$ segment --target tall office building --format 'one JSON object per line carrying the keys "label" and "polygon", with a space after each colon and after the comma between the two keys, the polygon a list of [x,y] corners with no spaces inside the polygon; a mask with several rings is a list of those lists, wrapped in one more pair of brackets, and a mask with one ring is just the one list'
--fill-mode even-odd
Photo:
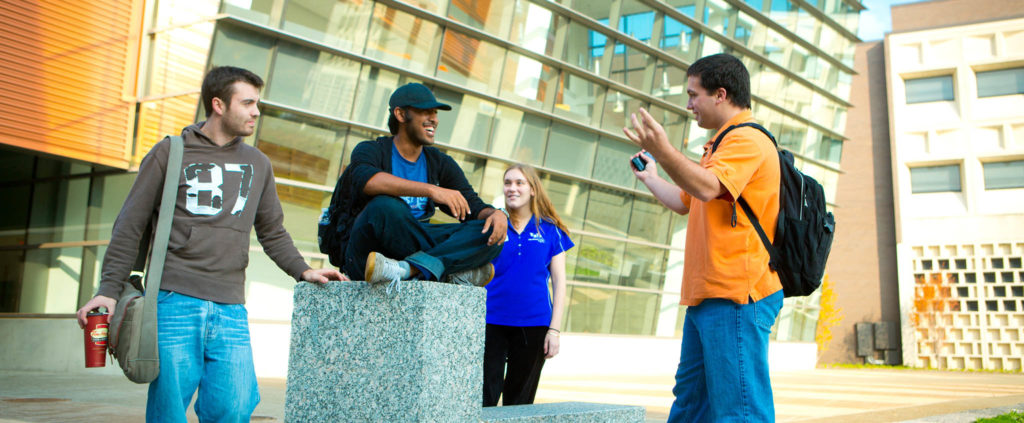
{"label": "tall office building", "polygon": [[[126,75],[113,101],[124,108],[128,131],[109,133],[81,128],[68,135],[87,145],[115,145],[117,160],[105,161],[35,146],[20,140],[35,138],[53,145],[56,137],[41,123],[36,132],[11,132],[5,123],[18,117],[0,112],[0,142],[17,147],[4,149],[3,189],[29,199],[1,212],[2,312],[29,314],[69,313],[93,293],[111,224],[142,155],[162,136],[204,116],[198,101],[199,83],[206,70],[221,64],[251,69],[265,78],[258,131],[247,140],[272,159],[286,224],[301,251],[316,265],[325,263],[316,245],[315,225],[355,144],[387,133],[387,99],[395,88],[409,82],[423,82],[454,110],[439,113],[438,145],[454,157],[486,202],[501,202],[501,172],[512,162],[536,165],[576,244],[567,257],[568,294],[565,333],[679,337],[682,319],[679,295],[687,218],[664,209],[631,174],[627,158],[638,150],[621,133],[631,113],[644,106],[663,123],[674,145],[696,161],[708,136],[685,108],[685,69],[698,58],[723,51],[740,57],[751,72],[754,113],[797,158],[798,166],[822,182],[832,207],[838,178],[860,5],[857,0],[426,0],[405,2],[392,0],[155,0],[133,3],[119,14],[126,21],[118,35],[84,37],[42,25],[35,30],[88,52],[97,41],[124,40],[122,61],[102,64]],[[249,264],[247,298],[255,336],[262,326],[279,326],[290,318],[292,282],[261,253],[253,253]],[[814,341],[818,312],[818,296],[788,300],[773,335],[777,341]],[[107,14],[105,5],[43,2],[0,8],[10,26],[21,16],[37,14],[56,21],[77,22]],[[6,91],[48,92],[48,83],[79,77],[97,64],[83,56],[37,86],[0,85]],[[31,30],[16,40],[23,50],[57,54],[50,44],[34,43]],[[66,86],[59,93],[86,96]]]}
{"label": "tall office building", "polygon": [[[838,218],[861,229],[861,236],[837,239],[831,274],[851,283],[836,287],[848,324],[839,327],[824,361],[856,362],[859,356],[882,358],[868,337],[854,336],[853,323],[886,321],[902,329],[887,358],[910,366],[955,369],[1021,370],[1024,351],[1024,224],[1024,48],[1024,0],[942,0],[892,6],[892,31],[883,41],[859,45],[851,119],[862,123],[848,126],[849,147],[844,157]],[[859,255],[857,262],[842,258]]]}
{"label": "tall office building", "polygon": [[[1024,354],[1024,121],[1024,18],[1020,8],[1003,9],[1005,2],[992,2],[993,7],[984,9],[1011,16],[1016,9],[1018,18],[991,17],[932,27],[922,27],[919,12],[911,27],[886,37],[885,43],[890,109],[900,308],[903,312],[903,359],[908,365],[956,369],[988,369],[1021,371]],[[935,10],[933,16],[942,17],[943,1],[909,8],[905,12]],[[944,2],[948,5],[961,3],[967,17],[978,6],[976,2]],[[900,16],[894,8],[894,32]]]}

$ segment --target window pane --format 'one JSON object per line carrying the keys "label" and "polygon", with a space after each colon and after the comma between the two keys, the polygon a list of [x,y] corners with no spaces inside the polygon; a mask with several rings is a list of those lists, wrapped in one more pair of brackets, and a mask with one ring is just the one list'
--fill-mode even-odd
{"label": "window pane", "polygon": [[388,102],[393,91],[402,85],[412,82],[422,82],[417,80],[372,66],[363,66],[358,85],[352,119],[367,124],[387,128],[388,114]]}
{"label": "window pane", "polygon": [[949,101],[954,99],[953,84],[952,74],[943,76],[905,80],[907,100],[907,104],[937,101]]}
{"label": "window pane", "polygon": [[345,151],[342,156],[342,163],[338,173],[335,178],[340,177],[340,175],[351,161],[351,155],[356,146],[361,142],[374,139],[382,134],[365,131],[363,129],[355,128],[350,128],[346,137]]}
{"label": "window pane", "polygon": [[274,39],[251,32],[245,32],[226,25],[220,25],[217,30],[213,45],[210,61],[211,67],[229,65],[247,69],[265,78],[269,69],[270,51],[274,43]]}
{"label": "window pane", "polygon": [[475,97],[438,88],[433,91],[440,102],[448,104],[452,107],[452,111],[439,111],[437,134],[436,138],[439,142],[483,152],[487,150],[487,144],[495,111],[495,104]]}
{"label": "window pane", "polygon": [[978,97],[984,97],[1018,94],[1024,93],[1024,68],[1014,68],[1001,70],[982,72],[977,72]]}
{"label": "window pane", "polygon": [[[645,6],[634,1],[625,1],[622,6],[624,15],[620,18],[619,31],[639,40],[649,44],[652,36],[655,20],[655,13]],[[627,12],[627,8],[636,10]]]}
{"label": "window pane", "polygon": [[482,186],[484,171],[486,167],[486,160],[482,158],[459,152],[447,150],[446,153],[452,157],[462,170],[473,189],[480,195],[481,199],[489,197],[480,191]]}
{"label": "window pane", "polygon": [[360,64],[345,58],[309,48],[283,42],[279,48],[277,57],[274,64],[273,79],[268,92],[268,98],[273,101],[340,118],[348,118],[351,111],[360,69]]}
{"label": "window pane", "polygon": [[395,66],[407,69],[414,72],[427,73],[433,68],[440,42],[441,32],[437,25],[432,23],[378,3],[374,9],[365,55]]}
{"label": "window pane", "polygon": [[644,75],[647,67],[653,58],[642,52],[621,42],[617,42],[611,62],[609,78],[625,85],[638,88],[643,86]]}
{"label": "window pane", "polygon": [[659,202],[653,199],[639,198],[634,198],[633,205],[632,217],[629,224],[629,237],[651,243],[664,244],[668,242],[668,238],[670,227],[671,211]]}
{"label": "window pane", "polygon": [[526,114],[520,110],[500,105],[495,113],[496,121],[491,149],[491,154],[516,162],[535,164],[543,162],[548,129],[550,125],[550,120],[533,115]]}
{"label": "window pane", "polygon": [[910,168],[912,193],[949,192],[961,192],[960,173],[960,169],[959,165],[951,165],[947,166],[937,166]]}
{"label": "window pane", "polygon": [[593,174],[595,180],[630,188],[634,186],[636,179],[630,169],[629,160],[630,156],[638,152],[639,148],[631,143],[605,137],[601,137],[598,143],[597,154]]}
{"label": "window pane", "polygon": [[[589,191],[588,186],[584,183],[566,178],[543,173],[541,177],[550,199],[562,219],[571,230],[582,229],[584,220]],[[575,244],[579,245],[578,238],[573,238]],[[571,255],[579,249],[570,249]]]}
{"label": "window pane", "polygon": [[448,13],[448,17],[454,20],[493,34],[504,39],[507,35],[509,30],[513,8],[517,2],[505,0],[452,0]]}
{"label": "window pane", "polygon": [[356,51],[362,47],[365,43],[369,21],[372,10],[372,2],[357,0],[337,0],[333,1],[311,0],[290,0],[285,3],[283,29],[324,44],[340,47],[344,49]]}
{"label": "window pane", "polygon": [[222,4],[222,12],[235,16],[260,24],[269,24],[269,19],[273,6],[274,0],[225,0]]}
{"label": "window pane", "polygon": [[598,88],[598,86],[583,78],[566,72],[562,72],[561,81],[556,95],[554,113],[584,124],[589,124],[592,119],[595,100]]}
{"label": "window pane", "polygon": [[716,0],[707,0],[705,7],[705,12],[703,18],[703,23],[709,27],[712,31],[729,36],[730,35],[730,7],[723,2]]}
{"label": "window pane", "polygon": [[600,73],[599,68],[599,62],[598,58],[602,56],[607,39],[602,33],[591,30],[576,22],[570,22],[568,27],[565,50],[565,61],[568,63],[595,73]]}
{"label": "window pane", "polygon": [[666,259],[668,250],[661,248],[627,243],[620,285],[640,288],[657,289],[662,289],[664,283]]}
{"label": "window pane", "polygon": [[607,25],[607,20],[612,10],[613,7],[618,8],[618,1],[608,0],[575,0],[572,5],[573,9],[595,20],[600,21]]}
{"label": "window pane", "polygon": [[496,93],[500,77],[501,65],[504,59],[505,49],[454,31],[448,30],[444,38],[441,61],[437,70],[438,77],[473,90],[491,94]]}
{"label": "window pane", "polygon": [[607,312],[609,304],[614,304],[616,290],[589,287],[573,286],[567,309],[566,331],[576,333],[605,333],[610,327],[612,314]]}
{"label": "window pane", "polygon": [[426,10],[439,15],[444,15],[444,14],[448,7],[448,0],[417,0],[414,2],[408,2],[413,4],[417,7],[421,9]]}
{"label": "window pane", "polygon": [[593,163],[597,136],[588,132],[562,124],[554,123],[552,128],[545,156],[544,165],[553,169],[585,177],[590,175]]}
{"label": "window pane", "polygon": [[985,189],[995,189],[1024,188],[1024,161],[1008,161],[1006,162],[1000,162],[984,163],[983,168],[985,183]]}
{"label": "window pane", "polygon": [[507,99],[536,108],[541,109],[549,88],[549,81],[557,77],[553,68],[545,65],[531,58],[509,51],[507,55],[501,86],[500,96]]}
{"label": "window pane", "polygon": [[838,164],[840,163],[842,148],[842,142],[841,140],[822,135],[813,134],[810,139],[811,141],[804,150],[804,154],[817,160]]}
{"label": "window pane", "polygon": [[585,230],[618,237],[625,237],[630,220],[630,215],[632,195],[616,190],[600,187],[592,187],[586,215]]}
{"label": "window pane", "polygon": [[622,260],[625,244],[617,241],[589,236],[583,236],[576,248],[579,249],[575,266],[575,272],[571,276],[573,281],[614,285],[619,283]]}
{"label": "window pane", "polygon": [[610,333],[617,334],[644,335],[654,335],[655,322],[657,315],[659,295],[651,293],[620,291],[616,297],[612,327]]}
{"label": "window pane", "polygon": [[335,184],[343,151],[346,128],[333,124],[329,124],[288,113],[271,109],[266,111],[263,116],[256,146],[270,159],[276,177],[329,186]]}
{"label": "window pane", "polygon": [[538,6],[527,0],[517,0],[515,15],[513,21],[509,41],[522,46],[531,51],[540,54],[551,55],[554,47],[555,35],[554,30],[557,25],[559,17],[546,8]]}
{"label": "window pane", "polygon": [[327,191],[323,191],[281,184],[277,184],[276,188],[284,214],[283,224],[299,250],[303,252],[318,253],[319,249],[317,241],[317,226],[310,223],[318,221],[323,209],[329,206],[332,193]]}
{"label": "window pane", "polygon": [[653,105],[649,107],[649,112],[655,120],[662,125],[667,135],[667,137],[671,145],[678,149],[682,149],[683,136],[683,132],[685,128],[686,118],[681,114]]}
{"label": "window pane", "polygon": [[629,113],[634,113],[641,107],[646,105],[643,102],[628,95],[615,90],[610,90],[605,98],[605,105],[603,109],[601,124],[601,128],[612,133],[621,133],[622,128],[627,127]]}
{"label": "window pane", "polygon": [[664,34],[661,41],[661,48],[666,51],[686,61],[690,61],[694,60],[697,46],[693,44],[693,40],[694,30],[690,27],[675,19],[667,15],[664,18]]}
{"label": "window pane", "polygon": [[683,95],[685,92],[685,82],[686,78],[685,71],[675,66],[660,61],[655,68],[655,77],[652,86],[652,95],[665,101],[676,105],[685,106],[686,100]]}

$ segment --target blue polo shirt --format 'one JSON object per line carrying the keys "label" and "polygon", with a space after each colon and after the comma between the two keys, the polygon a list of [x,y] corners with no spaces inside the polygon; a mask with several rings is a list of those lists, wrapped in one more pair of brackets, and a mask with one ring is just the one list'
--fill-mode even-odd
{"label": "blue polo shirt", "polygon": [[487,324],[493,324],[522,327],[535,326],[549,326],[552,316],[552,302],[548,286],[550,277],[549,265],[553,256],[573,248],[574,244],[567,234],[552,223],[542,219],[539,229],[536,224],[536,220],[531,218],[522,233],[517,233],[510,222],[508,226],[507,239],[499,256],[492,262],[495,268],[495,276],[487,286]]}

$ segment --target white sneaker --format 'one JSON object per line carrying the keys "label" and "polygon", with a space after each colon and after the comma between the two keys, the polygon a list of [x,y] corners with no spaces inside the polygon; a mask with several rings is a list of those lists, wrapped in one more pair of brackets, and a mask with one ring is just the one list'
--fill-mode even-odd
{"label": "white sneaker", "polygon": [[370,252],[367,258],[365,272],[365,281],[371,284],[389,283],[388,290],[388,294],[394,288],[400,292],[401,288],[400,282],[406,271],[400,266],[398,261],[389,258],[376,252]]}
{"label": "white sneaker", "polygon": [[447,275],[443,281],[449,283],[460,285],[483,287],[487,285],[493,278],[495,273],[493,264],[487,263],[485,265]]}

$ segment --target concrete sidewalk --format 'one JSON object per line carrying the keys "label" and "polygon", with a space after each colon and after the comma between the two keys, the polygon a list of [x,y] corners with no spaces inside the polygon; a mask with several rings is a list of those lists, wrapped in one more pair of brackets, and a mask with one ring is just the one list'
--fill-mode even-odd
{"label": "concrete sidewalk", "polygon": [[[1007,412],[1013,409],[1024,410],[1024,374],[1010,374],[874,369],[815,369],[817,370],[772,373],[778,421],[827,422],[881,422],[904,421],[949,423],[966,422]],[[92,422],[115,423],[144,421],[147,386],[134,384],[119,376],[98,376],[29,372],[0,372],[0,422]],[[665,421],[671,400],[672,376],[543,376],[536,402],[581,401],[645,406],[649,422]],[[285,383],[284,379],[260,379],[261,401],[252,418],[254,422],[283,421],[284,411]],[[190,421],[197,421],[192,412]]]}

